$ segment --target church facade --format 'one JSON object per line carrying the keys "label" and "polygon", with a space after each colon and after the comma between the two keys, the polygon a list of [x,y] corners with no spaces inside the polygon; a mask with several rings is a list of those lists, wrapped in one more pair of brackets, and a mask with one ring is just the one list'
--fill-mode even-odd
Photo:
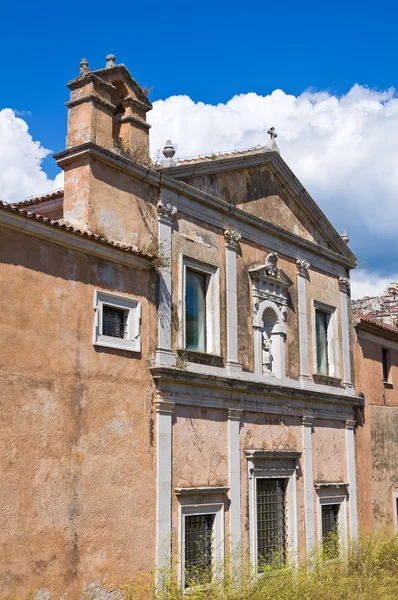
{"label": "church facade", "polygon": [[145,118],[152,105],[127,69],[109,54],[105,68],[92,72],[83,59],[78,77],[69,82],[67,149],[54,156],[65,175],[64,190],[14,205],[0,205],[2,306],[2,425],[0,462],[4,475],[1,494],[0,563],[0,593],[45,588],[52,595],[72,597],[89,585],[119,584],[173,568],[183,589],[206,577],[219,576],[226,557],[238,563],[249,558],[255,570],[276,557],[295,561],[337,531],[343,545],[358,532],[354,435],[356,411],[362,400],[354,392],[349,297],[354,255],[280,156],[273,127],[263,148],[176,162],[172,143],[166,143],[162,165],[152,165],[149,155],[149,126]]}

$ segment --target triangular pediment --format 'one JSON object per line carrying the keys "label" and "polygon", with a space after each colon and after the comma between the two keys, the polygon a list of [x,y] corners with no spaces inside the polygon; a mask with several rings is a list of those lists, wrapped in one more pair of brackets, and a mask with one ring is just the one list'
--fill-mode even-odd
{"label": "triangular pediment", "polygon": [[241,154],[183,164],[164,170],[168,175],[181,180],[190,185],[219,198],[287,232],[332,251],[351,261],[354,267],[356,260],[355,256],[314,200],[277,152],[249,152],[245,157]]}

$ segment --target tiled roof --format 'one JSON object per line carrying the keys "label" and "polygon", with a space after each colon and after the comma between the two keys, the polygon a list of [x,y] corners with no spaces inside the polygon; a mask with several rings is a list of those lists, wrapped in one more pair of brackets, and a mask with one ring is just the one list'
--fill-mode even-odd
{"label": "tiled roof", "polygon": [[89,239],[115,248],[123,251],[142,256],[149,259],[154,258],[151,254],[130,245],[126,245],[116,241],[101,236],[89,231],[80,230],[64,220],[54,220],[49,218],[26,210],[20,207],[20,205],[10,204],[0,201],[0,210],[8,211],[16,213],[25,218],[39,221],[49,226],[57,228]]}
{"label": "tiled roof", "polygon": [[237,150],[225,153],[212,153],[205,155],[201,155],[189,158],[177,159],[177,166],[183,164],[214,160],[235,156],[244,155],[260,152],[264,149],[264,145],[255,147],[243,150]]}
{"label": "tiled roof", "polygon": [[384,330],[398,335],[398,327],[391,325],[385,323],[369,316],[354,312],[354,316],[361,322],[367,324],[378,327]]}
{"label": "tiled roof", "polygon": [[40,196],[31,197],[22,201],[12,204],[17,207],[28,206],[33,205],[42,202],[59,198],[63,196],[64,191],[62,188]]}

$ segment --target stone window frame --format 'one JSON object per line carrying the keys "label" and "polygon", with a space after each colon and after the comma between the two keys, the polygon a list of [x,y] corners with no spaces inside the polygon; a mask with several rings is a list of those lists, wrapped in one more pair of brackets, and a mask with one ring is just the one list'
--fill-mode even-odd
{"label": "stone window frame", "polygon": [[[210,514],[214,515],[214,541],[212,547],[213,576],[215,581],[223,577],[225,535],[224,528],[224,502],[210,502],[198,503],[196,499],[192,498],[187,494],[179,496],[179,516],[178,520],[179,524],[178,538],[179,560],[178,576],[181,589],[186,593],[192,588],[185,588],[185,517],[195,515],[206,515]],[[210,491],[219,493],[219,489],[215,488]],[[207,489],[205,493],[210,493]]]}
{"label": "stone window frame", "polygon": [[[141,301],[137,299],[121,295],[99,290],[95,290],[94,295],[94,308],[95,314],[93,336],[93,345],[103,347],[112,348],[137,353],[141,352],[141,337],[140,333],[141,315]],[[102,335],[103,317],[103,306],[109,306],[128,311],[127,324],[127,338],[125,339],[110,336]]]}
{"label": "stone window frame", "polygon": [[322,544],[322,506],[340,504],[338,520],[339,542],[344,551],[347,549],[348,541],[347,507],[347,496],[348,484],[323,484],[319,485],[315,484],[317,495],[317,506],[318,542],[321,548]]}
{"label": "stone window frame", "polygon": [[251,563],[254,567],[256,575],[260,575],[258,571],[258,550],[257,527],[257,479],[286,479],[286,556],[293,564],[297,564],[298,558],[298,526],[297,479],[298,458],[302,455],[298,452],[292,452],[284,451],[278,452],[258,450],[253,451],[246,451],[246,457],[248,461],[249,479],[249,523],[250,557]]}
{"label": "stone window frame", "polygon": [[220,327],[220,271],[219,266],[194,259],[185,255],[181,255],[181,266],[180,270],[181,276],[180,294],[179,337],[179,341],[180,349],[189,352],[186,348],[185,304],[186,274],[187,268],[205,275],[209,278],[206,296],[206,354],[211,354],[219,356],[221,352]]}
{"label": "stone window frame", "polygon": [[[321,377],[340,378],[339,350],[338,322],[337,321],[337,307],[335,306],[324,303],[315,299],[312,299],[312,338],[313,360],[313,375]],[[328,335],[328,348],[327,346],[328,356],[329,371],[328,375],[318,373],[317,354],[316,327],[316,311],[319,310],[329,314]]]}

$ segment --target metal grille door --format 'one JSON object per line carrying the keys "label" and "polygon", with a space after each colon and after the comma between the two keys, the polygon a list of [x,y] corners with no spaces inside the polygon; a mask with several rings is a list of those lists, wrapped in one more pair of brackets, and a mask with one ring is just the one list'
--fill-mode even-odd
{"label": "metal grille door", "polygon": [[258,557],[259,565],[276,561],[284,562],[286,558],[286,479],[259,479],[257,481],[257,535]]}
{"label": "metal grille door", "polygon": [[211,581],[212,575],[212,537],[215,514],[206,514],[204,515],[194,515],[185,517],[185,587],[189,587],[195,584],[203,584]]}

